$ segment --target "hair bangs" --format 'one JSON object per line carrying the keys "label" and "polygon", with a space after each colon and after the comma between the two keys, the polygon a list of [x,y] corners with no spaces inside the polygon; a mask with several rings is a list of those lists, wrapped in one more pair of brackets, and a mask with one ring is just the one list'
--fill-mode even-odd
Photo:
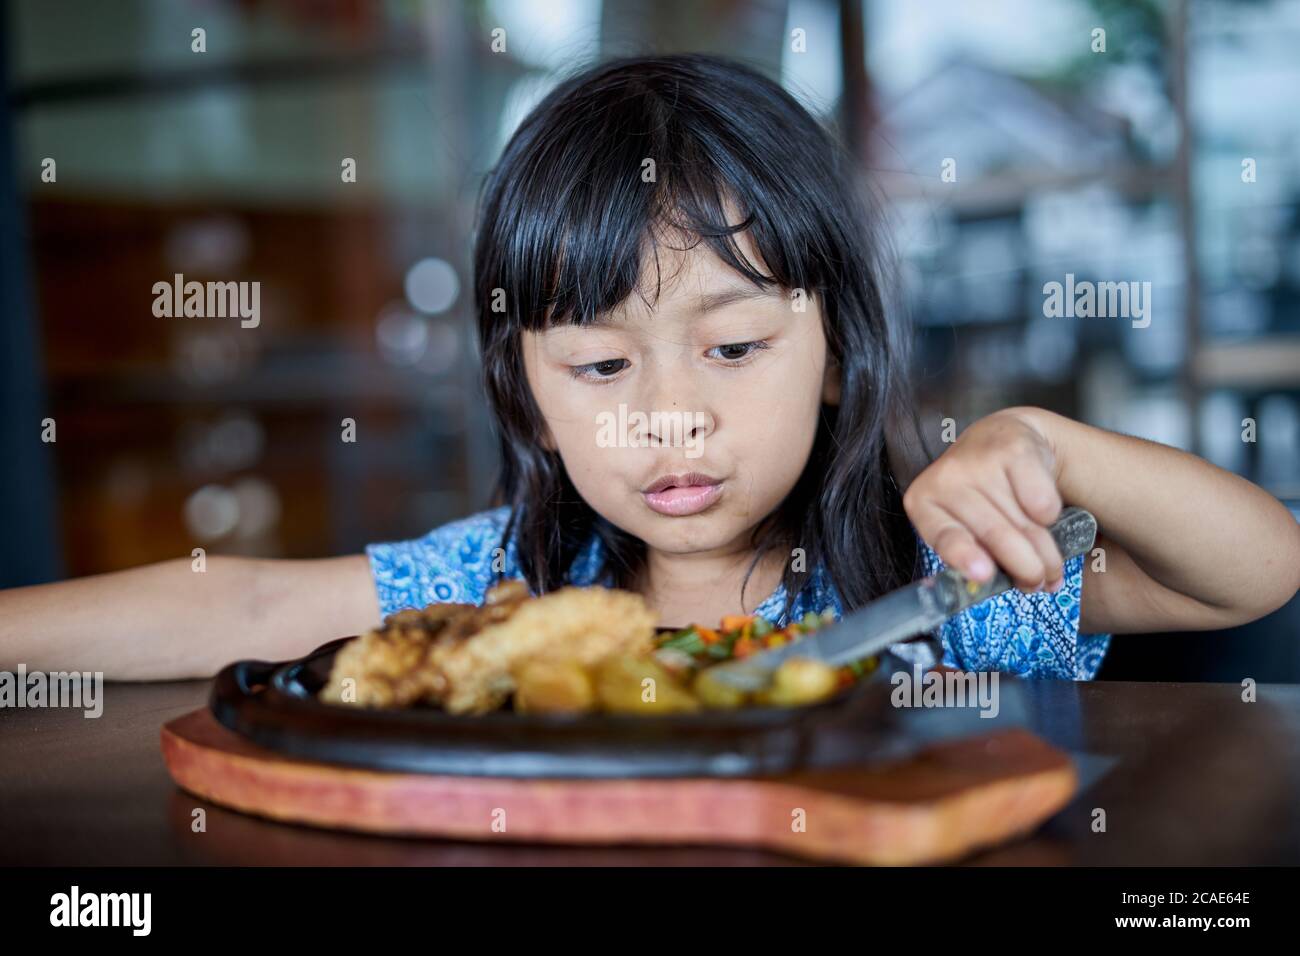
{"label": "hair bangs", "polygon": [[[583,115],[583,135],[564,135],[564,110],[543,148],[534,148],[526,163],[509,164],[509,150],[526,148],[536,132],[521,127],[499,168],[521,167],[527,175],[501,184],[497,215],[484,217],[490,234],[479,236],[479,248],[493,285],[475,293],[504,296],[504,308],[496,313],[510,331],[540,331],[563,324],[587,325],[615,310],[635,293],[653,309],[663,285],[673,279],[662,270],[661,248],[686,251],[704,243],[720,261],[755,285],[821,291],[829,282],[821,252],[831,247],[826,223],[815,208],[798,209],[799,196],[780,195],[792,170],[778,169],[748,145],[743,116],[704,112],[700,103],[684,108],[682,91],[668,104],[665,90],[642,82],[608,91],[597,121]],[[752,262],[735,238],[744,231],[762,262]],[[593,104],[581,101],[570,104],[573,111],[587,113]]]}

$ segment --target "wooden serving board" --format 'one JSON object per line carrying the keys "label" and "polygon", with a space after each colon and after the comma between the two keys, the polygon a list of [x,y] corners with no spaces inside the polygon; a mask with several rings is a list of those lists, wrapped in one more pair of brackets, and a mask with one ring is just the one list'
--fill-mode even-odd
{"label": "wooden serving board", "polygon": [[609,780],[531,779],[428,775],[362,770],[292,758],[258,747],[219,724],[205,707],[171,721],[162,730],[162,751],[170,774],[180,787],[202,798],[233,809],[279,821],[377,833],[487,841],[500,840],[572,844],[736,845],[764,848],[820,861],[881,865],[908,865],[951,861],[1032,830],[1071,799],[1077,787],[1076,770],[1068,755],[1017,727],[986,736],[939,744],[895,766],[802,772],[774,778],[717,778]]}

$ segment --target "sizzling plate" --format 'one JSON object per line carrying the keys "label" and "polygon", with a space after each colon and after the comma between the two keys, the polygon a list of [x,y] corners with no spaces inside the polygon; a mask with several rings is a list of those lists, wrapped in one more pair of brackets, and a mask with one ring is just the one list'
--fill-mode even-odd
{"label": "sizzling plate", "polygon": [[604,714],[570,715],[523,715],[508,711],[462,717],[429,707],[387,711],[326,704],[315,698],[330,673],[334,655],[347,639],[332,641],[301,659],[289,662],[239,661],[224,668],[215,680],[210,706],[219,723],[264,747],[295,757],[371,769],[450,775],[586,778],[656,776],[756,776],[869,759],[893,754],[899,712],[890,706],[890,674],[909,666],[888,653],[872,673],[833,699],[803,708],[750,708],[648,717]]}

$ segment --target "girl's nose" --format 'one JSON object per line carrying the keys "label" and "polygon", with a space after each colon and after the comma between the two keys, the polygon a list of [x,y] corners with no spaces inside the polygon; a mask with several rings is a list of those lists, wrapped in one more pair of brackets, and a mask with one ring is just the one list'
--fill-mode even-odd
{"label": "girl's nose", "polygon": [[714,432],[714,420],[712,415],[706,411],[672,408],[648,409],[648,432],[652,444],[667,445],[691,444],[701,440]]}
{"label": "girl's nose", "polygon": [[717,423],[711,404],[694,384],[693,378],[688,370],[661,364],[647,382],[643,396],[649,442],[658,445],[686,445],[690,448],[698,448],[698,443],[716,430]]}

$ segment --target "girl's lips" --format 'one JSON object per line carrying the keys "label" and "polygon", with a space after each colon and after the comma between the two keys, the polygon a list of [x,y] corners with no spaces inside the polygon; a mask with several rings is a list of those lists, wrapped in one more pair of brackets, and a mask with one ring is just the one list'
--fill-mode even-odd
{"label": "girl's lips", "polygon": [[676,486],[657,492],[643,492],[643,497],[650,508],[658,513],[670,516],[684,516],[699,513],[711,506],[722,494],[722,482],[705,485]]}

